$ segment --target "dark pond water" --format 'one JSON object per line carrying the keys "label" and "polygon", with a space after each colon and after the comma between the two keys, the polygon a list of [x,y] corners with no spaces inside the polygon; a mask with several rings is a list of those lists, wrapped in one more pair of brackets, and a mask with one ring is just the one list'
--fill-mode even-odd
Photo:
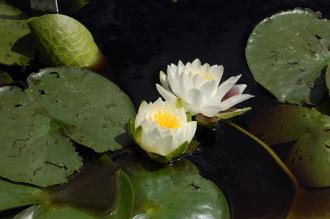
{"label": "dark pond water", "polygon": [[[166,70],[166,65],[170,63],[177,63],[180,58],[184,63],[199,57],[202,62],[224,65],[225,77],[238,74],[243,74],[240,82],[248,84],[247,92],[256,95],[254,99],[247,101],[244,105],[253,107],[252,112],[234,121],[244,126],[250,117],[256,116],[256,109],[270,102],[274,102],[273,97],[255,83],[249,71],[245,60],[244,51],[247,39],[254,26],[262,19],[276,12],[297,7],[308,8],[321,11],[325,17],[330,16],[330,0],[233,0],[229,1],[217,0],[179,0],[175,4],[170,0],[145,1],[139,0],[95,0],[73,15],[90,29],[102,51],[109,61],[109,68],[106,72],[106,76],[117,83],[131,98],[136,106],[144,99],[148,101],[153,101],[159,97],[155,88],[160,70]],[[229,200],[233,219],[242,219],[283,218],[291,202],[293,190],[289,180],[272,159],[252,141],[226,124],[220,124],[215,131],[199,130],[199,137],[202,143],[200,150],[189,158],[199,167],[202,175],[214,181],[224,192]],[[284,155],[287,148],[278,152]],[[29,68],[23,72],[30,72]]]}
{"label": "dark pond water", "polygon": [[[91,30],[104,53],[109,58],[110,68],[107,76],[118,83],[122,89],[126,91],[137,106],[144,99],[152,101],[158,97],[155,87],[160,70],[166,70],[166,64],[175,63],[180,59],[184,62],[199,58],[204,62],[224,65],[225,77],[238,74],[242,74],[241,82],[248,84],[247,92],[257,96],[244,104],[254,107],[253,111],[236,121],[244,126],[248,118],[256,115],[256,109],[273,100],[272,96],[256,84],[248,69],[244,55],[244,51],[247,39],[254,26],[262,19],[278,11],[300,7],[321,11],[325,17],[329,16],[330,2],[326,0],[234,0],[230,1],[216,0],[180,0],[175,3],[169,0],[145,1],[132,0],[128,1],[118,0],[97,0],[79,12],[76,17]],[[199,135],[203,143],[200,150],[190,158],[200,168],[201,174],[214,181],[222,188],[230,202],[232,214],[232,218],[239,219],[258,218],[283,218],[290,204],[293,192],[290,182],[268,155],[252,141],[225,124],[221,124],[214,132],[200,130]],[[287,148],[278,152],[284,155]]]}

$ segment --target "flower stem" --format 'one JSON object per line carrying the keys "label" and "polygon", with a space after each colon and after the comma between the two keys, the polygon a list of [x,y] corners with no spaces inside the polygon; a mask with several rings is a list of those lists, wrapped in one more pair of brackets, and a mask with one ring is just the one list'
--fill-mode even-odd
{"label": "flower stem", "polygon": [[236,124],[231,122],[227,122],[229,125],[241,132],[247,136],[252,139],[260,145],[274,160],[279,166],[286,174],[292,183],[295,189],[295,192],[297,192],[301,190],[300,186],[297,180],[297,179],[292,172],[286,165],[271,148],[271,147],[254,135],[243,128]]}

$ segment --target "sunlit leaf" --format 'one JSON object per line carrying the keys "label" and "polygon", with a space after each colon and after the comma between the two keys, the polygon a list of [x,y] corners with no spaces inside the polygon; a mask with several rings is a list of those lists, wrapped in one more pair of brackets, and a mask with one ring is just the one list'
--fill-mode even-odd
{"label": "sunlit leaf", "polygon": [[67,67],[51,68],[44,69],[37,73],[30,75],[28,81],[30,86],[29,90],[35,99],[47,112],[51,117],[57,120],[70,138],[83,145],[91,148],[98,152],[119,149],[122,145],[126,145],[131,140],[126,131],[126,126],[129,119],[135,116],[135,110],[133,105],[128,96],[119,89],[115,84],[99,75],[90,71]]}
{"label": "sunlit leaf", "polygon": [[0,211],[9,209],[21,206],[23,206],[40,203],[45,195],[41,189],[34,187],[26,185],[13,183],[2,179],[0,179]]}
{"label": "sunlit leaf", "polygon": [[17,88],[13,87],[2,87],[0,90],[0,119],[1,123],[0,130],[0,176],[14,181],[28,183],[44,187],[60,183],[66,182],[68,177],[82,166],[82,160],[78,155],[69,139],[62,134],[57,126],[51,119],[40,114],[42,109],[24,92]]}
{"label": "sunlit leaf", "polygon": [[256,81],[272,93],[281,102],[286,102],[298,104],[303,103],[317,103],[324,96],[326,89],[324,79],[324,75],[321,74],[328,64],[330,57],[330,53],[328,49],[330,45],[330,23],[324,19],[319,19],[319,14],[306,9],[296,9],[291,11],[281,12],[265,19],[256,26],[250,36],[248,42],[246,49],[246,56],[249,67]]}
{"label": "sunlit leaf", "polygon": [[126,159],[118,162],[121,167],[126,171],[132,181],[135,194],[134,219],[154,218],[161,219],[189,219],[193,218],[218,219],[226,219],[230,218],[228,205],[226,199],[220,189],[212,182],[201,177],[198,172],[197,168],[188,160],[183,160],[172,165],[160,167],[151,166],[151,163],[143,163],[136,161]]}
{"label": "sunlit leaf", "polygon": [[79,22],[71,17],[59,14],[47,14],[33,19],[29,22],[29,26],[42,57],[46,63],[52,66],[63,66],[63,65],[79,67],[93,66],[99,61],[102,55],[88,29]]}

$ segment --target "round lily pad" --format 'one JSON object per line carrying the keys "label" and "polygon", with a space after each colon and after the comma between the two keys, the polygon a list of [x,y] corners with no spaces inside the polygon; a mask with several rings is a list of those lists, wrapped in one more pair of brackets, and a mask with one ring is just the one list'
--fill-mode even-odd
{"label": "round lily pad", "polygon": [[126,172],[129,176],[132,182],[135,194],[135,203],[133,215],[133,219],[148,219],[152,218],[163,219],[189,219],[194,218],[217,219],[229,219],[230,216],[228,204],[224,195],[220,189],[212,182],[201,177],[196,167],[189,160],[183,160],[172,165],[168,166],[158,167],[146,162],[142,163],[136,160],[123,159],[117,162]]}
{"label": "round lily pad", "polygon": [[135,117],[135,110],[133,105],[128,96],[119,89],[118,86],[105,78],[91,71],[68,67],[61,67],[59,68],[50,68],[44,69],[37,73],[30,75],[28,79],[29,86],[29,91],[33,97],[45,110],[51,118],[55,119],[60,126],[65,130],[66,135],[82,145],[92,148],[97,152],[103,152],[109,150],[116,150],[129,143],[131,140],[127,133],[126,128],[129,118]]}
{"label": "round lily pad", "polygon": [[68,138],[64,136],[52,119],[43,115],[42,109],[24,92],[15,87],[2,87],[0,90],[0,119],[1,123],[0,130],[0,177],[6,178],[16,182],[21,182],[28,183],[43,187],[66,182],[68,177],[82,166],[82,161]]}
{"label": "round lily pad", "polygon": [[59,14],[48,14],[33,19],[28,23],[41,55],[46,63],[52,66],[61,66],[65,65],[67,66],[84,67],[96,65],[102,56],[89,30],[78,21],[68,16]]}
{"label": "round lily pad", "polygon": [[307,9],[295,9],[290,11],[281,12],[263,20],[256,26],[249,37],[246,49],[246,58],[250,69],[256,81],[268,90],[281,102],[286,102],[296,104],[314,104],[320,101],[324,95],[326,90],[325,82],[323,72],[327,66],[330,58],[330,25],[329,21],[325,19],[320,19],[320,14]]}

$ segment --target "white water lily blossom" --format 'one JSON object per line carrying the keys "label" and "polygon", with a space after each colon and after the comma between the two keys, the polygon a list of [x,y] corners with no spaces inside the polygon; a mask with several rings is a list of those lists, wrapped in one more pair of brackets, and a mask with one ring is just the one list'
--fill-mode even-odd
{"label": "white water lily blossom", "polygon": [[164,101],[159,98],[156,102],[152,103],[142,102],[134,121],[130,121],[129,131],[138,145],[153,159],[159,162],[166,163],[170,162],[174,158],[179,156],[187,150],[188,146],[195,134],[197,125],[195,121],[188,121],[184,108],[179,108],[172,102]]}
{"label": "white water lily blossom", "polygon": [[242,93],[248,85],[242,84],[236,84],[239,79],[240,79],[241,75],[233,76],[226,80],[220,84],[224,69],[222,65],[215,65],[211,66],[207,63],[202,65],[199,59],[195,59],[192,63],[188,62],[185,66],[180,60],[177,65],[172,64],[167,67],[167,74],[161,71],[160,76],[161,85],[156,84],[157,89],[160,94],[165,100],[175,102],[179,100],[186,110],[194,115],[201,114],[207,117],[219,117],[220,113],[229,110],[235,105],[254,96],[252,95]]}

